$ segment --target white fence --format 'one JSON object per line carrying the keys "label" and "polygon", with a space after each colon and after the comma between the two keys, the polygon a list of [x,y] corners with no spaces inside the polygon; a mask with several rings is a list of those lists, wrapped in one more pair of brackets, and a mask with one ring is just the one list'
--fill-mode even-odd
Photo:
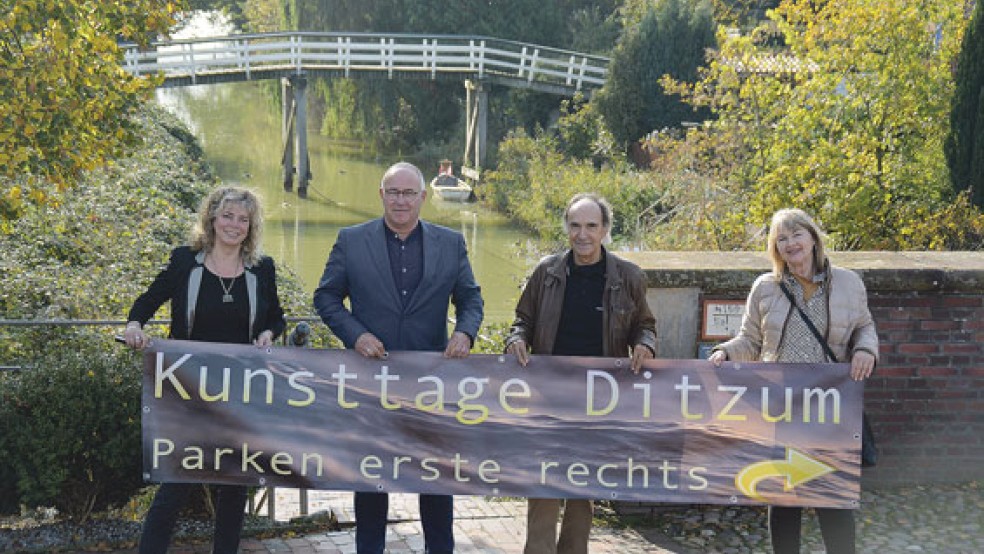
{"label": "white fence", "polygon": [[135,45],[125,45],[124,68],[135,75],[163,73],[166,86],[285,77],[294,74],[325,74],[349,77],[359,74],[392,78],[396,76],[434,79],[446,78],[483,80],[565,94],[598,88],[604,85],[609,58],[535,45],[484,37],[441,35],[430,36],[398,34],[293,32],[244,35],[152,43],[149,50],[141,50]]}

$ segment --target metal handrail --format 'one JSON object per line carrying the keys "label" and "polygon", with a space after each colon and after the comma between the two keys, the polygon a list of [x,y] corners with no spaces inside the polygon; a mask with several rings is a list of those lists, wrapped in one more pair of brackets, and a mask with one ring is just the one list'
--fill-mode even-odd
{"label": "metal handrail", "polygon": [[[118,319],[71,319],[51,318],[49,319],[0,319],[0,327],[7,326],[17,327],[24,326],[102,326],[125,325],[129,321]],[[285,318],[288,323],[305,322],[321,322],[320,318],[316,316],[294,316]],[[170,325],[171,319],[154,319],[148,321],[145,325]]]}

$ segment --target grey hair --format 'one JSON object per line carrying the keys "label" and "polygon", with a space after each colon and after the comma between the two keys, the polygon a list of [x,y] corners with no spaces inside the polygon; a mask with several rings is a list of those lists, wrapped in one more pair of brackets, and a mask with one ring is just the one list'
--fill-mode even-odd
{"label": "grey hair", "polygon": [[569,224],[568,222],[569,214],[574,205],[583,200],[589,200],[595,203],[601,211],[602,219],[602,225],[607,231],[602,243],[606,244],[611,243],[612,208],[609,202],[603,197],[595,193],[578,193],[571,198],[566,207],[563,213],[562,224],[565,233],[569,233]]}
{"label": "grey hair", "polygon": [[424,176],[420,169],[413,164],[408,162],[400,161],[392,165],[386,170],[380,182],[380,189],[383,189],[390,178],[398,172],[408,170],[414,172],[418,178],[421,191],[425,190],[426,185],[426,181]]}

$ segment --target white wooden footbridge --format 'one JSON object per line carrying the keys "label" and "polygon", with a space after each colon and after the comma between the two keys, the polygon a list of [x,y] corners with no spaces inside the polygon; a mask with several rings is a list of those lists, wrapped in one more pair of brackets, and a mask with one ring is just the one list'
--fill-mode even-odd
{"label": "white wooden footbridge", "polygon": [[604,85],[609,58],[519,42],[476,36],[358,33],[276,32],[157,42],[144,49],[131,45],[124,45],[124,68],[134,75],[163,75],[162,87],[172,87],[280,78],[283,88],[284,187],[291,189],[294,174],[298,175],[298,193],[304,196],[310,176],[307,151],[306,122],[306,83],[312,77],[450,80],[464,83],[466,90],[466,144],[462,174],[477,181],[485,153],[488,86],[495,85],[524,88],[569,97],[580,91],[587,95]]}

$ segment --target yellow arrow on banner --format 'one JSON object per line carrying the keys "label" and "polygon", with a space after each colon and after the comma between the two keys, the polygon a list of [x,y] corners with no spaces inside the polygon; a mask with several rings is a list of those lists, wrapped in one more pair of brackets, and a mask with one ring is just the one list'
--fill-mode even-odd
{"label": "yellow arrow on banner", "polygon": [[786,460],[771,460],[754,463],[744,468],[735,478],[735,483],[738,489],[747,496],[759,501],[765,501],[756,491],[756,487],[761,480],[772,477],[781,477],[785,479],[784,490],[788,491],[801,484],[835,471],[833,467],[813,459],[791,448],[786,448]]}

